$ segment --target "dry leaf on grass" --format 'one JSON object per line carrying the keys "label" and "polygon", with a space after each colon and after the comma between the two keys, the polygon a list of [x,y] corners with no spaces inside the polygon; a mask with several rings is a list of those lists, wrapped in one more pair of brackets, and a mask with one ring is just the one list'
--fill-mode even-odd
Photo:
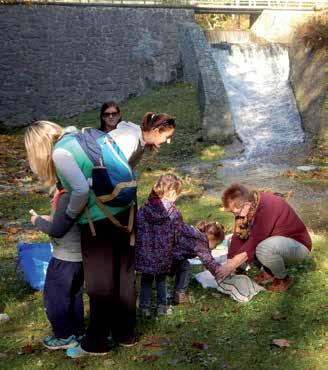
{"label": "dry leaf on grass", "polygon": [[194,348],[200,350],[207,350],[209,347],[207,343],[203,343],[195,342],[192,344],[192,348]]}
{"label": "dry leaf on grass", "polygon": [[218,293],[212,293],[212,297],[217,298],[217,299],[222,297],[223,296]]}
{"label": "dry leaf on grass", "polygon": [[7,232],[9,234],[16,234],[21,231],[22,231],[22,229],[18,227],[8,227]]}
{"label": "dry leaf on grass", "polygon": [[284,339],[273,339],[272,343],[276,346],[280,348],[286,347],[290,347],[290,342],[288,340]]}
{"label": "dry leaf on grass", "polygon": [[156,361],[158,358],[158,356],[154,354],[147,354],[149,355],[144,355],[140,357],[140,360],[143,362],[147,362],[147,363]]}
{"label": "dry leaf on grass", "polygon": [[17,352],[17,355],[25,355],[30,354],[36,351],[35,350],[31,345],[27,345],[25,346],[21,349],[21,350]]}
{"label": "dry leaf on grass", "polygon": [[287,317],[281,316],[272,316],[271,319],[275,321],[283,321],[287,320]]}
{"label": "dry leaf on grass", "polygon": [[164,337],[156,338],[152,336],[151,336],[149,337],[148,337],[144,345],[144,346],[149,347],[161,347],[168,346],[169,342],[169,340],[168,339]]}
{"label": "dry leaf on grass", "polygon": [[189,294],[188,299],[190,304],[192,304],[192,305],[196,303],[196,301],[193,295],[191,294]]}
{"label": "dry leaf on grass", "polygon": [[202,312],[208,312],[210,308],[209,307],[207,304],[203,303],[200,309]]}

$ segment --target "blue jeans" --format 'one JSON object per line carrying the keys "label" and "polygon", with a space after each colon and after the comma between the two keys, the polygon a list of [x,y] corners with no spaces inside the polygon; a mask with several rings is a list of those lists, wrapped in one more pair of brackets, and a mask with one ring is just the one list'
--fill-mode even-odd
{"label": "blue jeans", "polygon": [[141,273],[141,280],[140,303],[140,309],[151,309],[151,300],[153,280],[155,279],[156,284],[157,296],[157,306],[162,305],[167,305],[167,291],[166,278],[166,274],[156,274],[156,275]]}
{"label": "blue jeans", "polygon": [[52,258],[48,266],[44,290],[44,304],[47,316],[52,326],[54,336],[58,338],[66,338],[72,335],[78,336],[85,333],[84,320],[84,311],[82,295],[83,291],[84,275],[82,262],[70,262]]}
{"label": "blue jeans", "polygon": [[184,292],[188,287],[190,279],[191,271],[191,266],[188,260],[186,259],[187,260],[180,261],[175,263],[174,269],[176,270],[172,271],[175,273],[175,291],[180,292]]}

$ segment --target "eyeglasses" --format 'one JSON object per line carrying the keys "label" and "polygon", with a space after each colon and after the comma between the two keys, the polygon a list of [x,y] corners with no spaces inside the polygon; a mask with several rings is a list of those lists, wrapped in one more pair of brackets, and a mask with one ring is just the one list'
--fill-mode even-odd
{"label": "eyeglasses", "polygon": [[103,118],[117,117],[118,116],[120,112],[107,112],[103,113]]}

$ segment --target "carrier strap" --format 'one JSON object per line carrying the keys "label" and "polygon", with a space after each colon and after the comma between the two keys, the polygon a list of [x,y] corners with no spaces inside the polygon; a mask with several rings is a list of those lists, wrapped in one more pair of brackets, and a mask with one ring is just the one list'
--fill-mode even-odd
{"label": "carrier strap", "polygon": [[103,203],[95,196],[95,199],[96,203],[109,220],[116,226],[128,232],[129,232],[128,227],[123,225],[114,217]]}
{"label": "carrier strap", "polygon": [[[96,203],[110,221],[117,227],[130,234],[130,245],[133,246],[135,245],[135,234],[133,229],[135,212],[135,207],[134,203],[131,205],[129,215],[128,225],[126,226],[122,225],[110,212],[107,208],[101,201],[98,197],[95,196],[95,199]],[[91,230],[93,236],[96,236],[96,232],[92,221],[88,207],[86,207],[85,210],[86,216],[88,220],[89,226]]]}
{"label": "carrier strap", "polygon": [[133,227],[134,223],[135,212],[135,208],[134,203],[130,208],[129,220],[128,224],[128,228],[130,235],[130,246],[135,246],[135,232]]}
{"label": "carrier strap", "polygon": [[98,196],[97,199],[104,203],[108,202],[112,200],[118,196],[122,189],[133,187],[137,186],[136,185],[136,181],[134,179],[133,181],[127,182],[122,182],[117,185],[116,186],[112,192],[111,194],[101,195],[103,196]]}
{"label": "carrier strap", "polygon": [[85,212],[88,222],[91,232],[93,236],[96,236],[96,232],[91,218],[90,213],[88,206],[85,206]]}

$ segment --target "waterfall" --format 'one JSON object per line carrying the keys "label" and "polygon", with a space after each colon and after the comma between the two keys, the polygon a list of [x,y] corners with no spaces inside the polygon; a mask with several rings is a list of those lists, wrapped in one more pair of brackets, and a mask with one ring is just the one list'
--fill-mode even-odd
{"label": "waterfall", "polygon": [[223,44],[212,45],[213,55],[226,88],[235,129],[245,146],[244,161],[251,162],[262,162],[273,163],[291,156],[304,140],[304,134],[302,129],[301,122],[292,90],[288,81],[289,67],[288,49],[284,46],[276,44],[257,45],[252,43],[238,44]]}
{"label": "waterfall", "polygon": [[219,30],[211,30],[209,31],[205,31],[205,35],[208,42],[210,43],[214,43],[215,44],[224,42],[238,44],[245,43],[249,43],[251,39],[251,34],[249,30],[235,30],[231,31]]}

